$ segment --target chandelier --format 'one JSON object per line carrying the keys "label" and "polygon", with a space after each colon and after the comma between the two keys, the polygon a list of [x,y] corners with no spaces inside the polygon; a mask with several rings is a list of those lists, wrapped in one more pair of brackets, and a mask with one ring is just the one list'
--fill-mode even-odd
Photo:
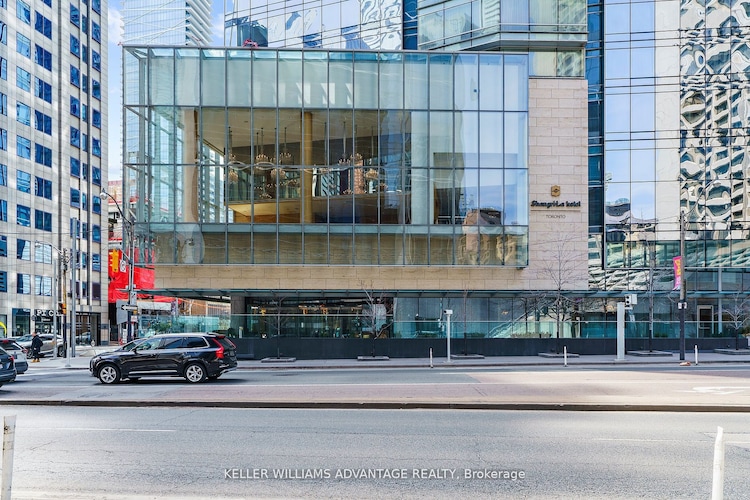
{"label": "chandelier", "polygon": [[292,154],[288,152],[287,147],[287,127],[285,127],[284,132],[284,143],[283,152],[279,154],[278,162],[277,163],[281,165],[291,165],[295,162]]}
{"label": "chandelier", "polygon": [[255,164],[262,163],[269,163],[269,158],[264,152],[264,145],[263,128],[261,128],[260,135],[260,142],[258,143],[258,134],[256,131],[256,144],[261,144],[259,145],[259,153],[255,157]]}

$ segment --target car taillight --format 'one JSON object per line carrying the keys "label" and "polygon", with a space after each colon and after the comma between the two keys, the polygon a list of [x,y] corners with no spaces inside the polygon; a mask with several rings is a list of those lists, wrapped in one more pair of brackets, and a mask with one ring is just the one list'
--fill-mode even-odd
{"label": "car taillight", "polygon": [[215,344],[219,347],[218,351],[216,351],[216,355],[217,359],[223,359],[224,357],[224,348],[222,344],[217,340],[216,339],[212,339]]}

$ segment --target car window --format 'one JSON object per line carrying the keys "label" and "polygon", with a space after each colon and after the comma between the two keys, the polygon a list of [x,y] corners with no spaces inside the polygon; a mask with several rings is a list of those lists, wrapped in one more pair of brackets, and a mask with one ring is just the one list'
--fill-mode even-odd
{"label": "car window", "polygon": [[186,340],[186,348],[198,348],[205,347],[206,343],[204,339],[199,337],[188,337]]}
{"label": "car window", "polygon": [[180,348],[183,343],[183,337],[168,337],[164,339],[161,349],[173,349]]}
{"label": "car window", "polygon": [[218,337],[216,338],[225,349],[233,349],[236,347],[235,346],[228,338],[224,337]]}
{"label": "car window", "polygon": [[161,339],[151,338],[152,339],[147,339],[137,345],[137,351],[149,350],[153,350],[157,349],[161,342]]}

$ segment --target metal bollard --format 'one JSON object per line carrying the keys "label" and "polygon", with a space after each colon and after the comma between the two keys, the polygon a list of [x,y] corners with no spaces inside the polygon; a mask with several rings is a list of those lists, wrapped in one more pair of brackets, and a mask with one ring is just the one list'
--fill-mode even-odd
{"label": "metal bollard", "polygon": [[3,431],[2,472],[0,500],[11,500],[11,494],[14,447],[15,426],[16,416],[14,415],[3,417]]}

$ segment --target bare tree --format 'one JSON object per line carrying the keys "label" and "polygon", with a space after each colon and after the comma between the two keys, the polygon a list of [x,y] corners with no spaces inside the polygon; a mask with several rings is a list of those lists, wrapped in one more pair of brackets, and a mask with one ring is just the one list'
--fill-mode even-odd
{"label": "bare tree", "polygon": [[378,338],[387,338],[389,329],[393,322],[392,299],[383,292],[374,291],[372,282],[368,283],[360,280],[360,286],[365,294],[366,303],[362,310],[362,314],[364,321],[364,326],[370,334],[373,341],[372,345],[371,356],[375,357],[376,347],[376,342]]}
{"label": "bare tree", "polygon": [[556,328],[555,332],[556,344],[556,351],[560,353],[560,344],[562,325],[564,321],[572,319],[574,299],[567,296],[567,292],[578,287],[580,282],[587,279],[587,262],[580,259],[581,255],[586,255],[580,246],[587,243],[576,240],[572,235],[557,233],[546,240],[541,253],[543,259],[540,264],[539,277],[550,282],[552,290],[545,296],[549,299],[548,310],[555,318]]}
{"label": "bare tree", "polygon": [[270,334],[276,338],[276,348],[277,354],[276,358],[279,359],[283,356],[280,350],[280,337],[282,332],[282,328],[287,325],[289,318],[283,315],[282,314],[283,301],[289,297],[280,294],[274,293],[275,298],[274,303],[276,307],[276,313],[275,317],[269,317],[266,321],[266,325],[271,330]]}
{"label": "bare tree", "polygon": [[734,331],[735,339],[735,349],[739,350],[739,339],[743,332],[744,328],[750,324],[750,293],[743,291],[737,291],[728,300],[728,304],[725,302],[722,308],[723,312],[729,320],[729,323]]}

